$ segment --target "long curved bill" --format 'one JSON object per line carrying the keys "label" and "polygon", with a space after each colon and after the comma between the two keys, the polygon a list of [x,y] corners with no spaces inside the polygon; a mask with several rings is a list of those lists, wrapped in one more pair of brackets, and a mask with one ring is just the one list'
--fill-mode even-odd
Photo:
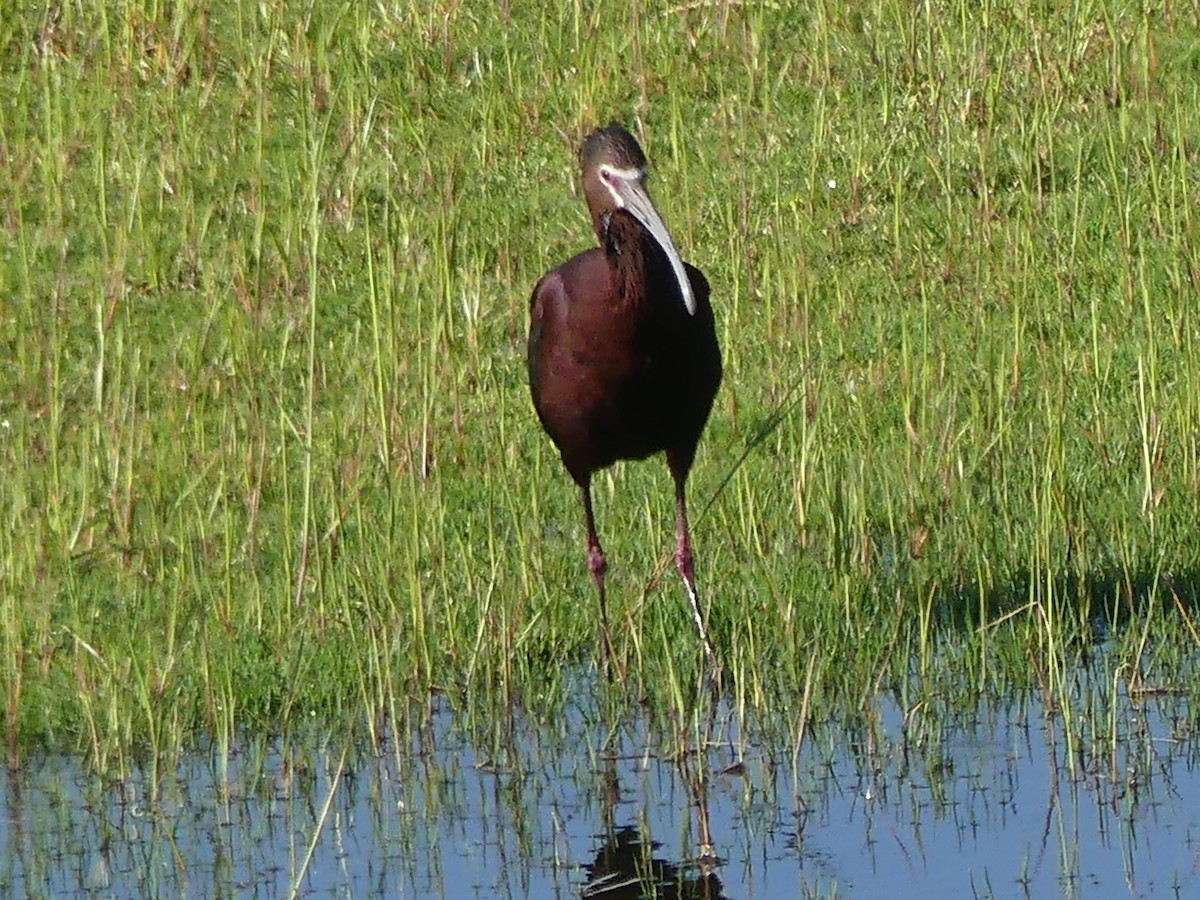
{"label": "long curved bill", "polygon": [[620,177],[609,182],[621,206],[633,215],[650,233],[663,250],[672,268],[680,289],[680,294],[688,313],[694,316],[696,305],[694,295],[681,258],[660,216],[641,182],[641,173],[628,173],[637,177]]}

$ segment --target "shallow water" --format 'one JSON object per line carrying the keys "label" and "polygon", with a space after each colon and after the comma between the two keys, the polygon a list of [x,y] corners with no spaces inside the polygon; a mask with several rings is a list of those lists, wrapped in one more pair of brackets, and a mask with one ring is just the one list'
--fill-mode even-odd
{"label": "shallow water", "polygon": [[[1123,699],[1098,757],[1069,745],[1060,718],[1046,718],[1034,703],[976,711],[969,721],[930,729],[881,700],[876,725],[853,737],[826,726],[811,731],[799,754],[776,753],[742,738],[730,713],[717,716],[701,780],[694,756],[677,763],[652,755],[645,726],[631,723],[601,752],[605,732],[580,720],[558,723],[556,736],[509,721],[510,749],[492,756],[473,748],[447,711],[436,713],[408,746],[348,762],[339,754],[271,745],[191,754],[157,782],[149,771],[103,789],[71,757],[44,756],[0,777],[6,813],[0,835],[0,894],[15,896],[92,896],[285,897],[294,887],[302,897],[620,897],[657,896],[756,898],[823,896],[874,898],[1049,897],[1200,897],[1200,786],[1195,735],[1184,734],[1175,698]],[[716,860],[701,858],[705,815]]]}

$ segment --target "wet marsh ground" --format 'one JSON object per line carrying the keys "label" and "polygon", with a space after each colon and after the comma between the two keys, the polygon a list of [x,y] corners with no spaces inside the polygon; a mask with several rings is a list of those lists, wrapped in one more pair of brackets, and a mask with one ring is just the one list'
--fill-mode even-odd
{"label": "wet marsh ground", "polygon": [[[578,499],[529,407],[523,357],[529,292],[538,275],[592,243],[574,156],[588,128],[617,117],[641,138],[654,171],[651,189],[680,250],[710,279],[727,374],[689,484],[699,579],[728,678],[718,706],[772,759],[876,729],[885,697],[917,752],[956,758],[942,737],[981,708],[1031,702],[1073,784],[1082,763],[1127,753],[1124,704],[1168,697],[1172,740],[1186,762],[1197,718],[1200,444],[1196,210],[1200,135],[1200,31],[1194,9],[1106,1],[1002,8],[965,2],[598,4],[161,4],[133,1],[110,7],[19,4],[0,19],[0,228],[0,719],[12,790],[33,759],[74,759],[100,792],[139,775],[161,792],[198,745],[227,760],[240,747],[287,746],[301,734],[338,757],[419,731],[433,696],[485,760],[569,720],[611,732],[645,721],[657,757],[686,759],[702,741],[711,708],[683,594],[671,568],[673,509],[665,463],[618,466],[595,483],[622,680],[608,686],[576,675],[595,663],[597,622]],[[1104,690],[1079,692],[1080,671]]]}

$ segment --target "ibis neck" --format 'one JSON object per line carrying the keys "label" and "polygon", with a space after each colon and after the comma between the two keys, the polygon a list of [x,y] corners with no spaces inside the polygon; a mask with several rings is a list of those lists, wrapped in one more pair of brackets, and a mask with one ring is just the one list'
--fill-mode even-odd
{"label": "ibis neck", "polygon": [[616,211],[611,216],[603,241],[603,248],[613,276],[613,282],[616,289],[614,299],[622,306],[641,306],[646,299],[654,265],[662,257],[656,243],[644,227],[632,216],[622,211]]}

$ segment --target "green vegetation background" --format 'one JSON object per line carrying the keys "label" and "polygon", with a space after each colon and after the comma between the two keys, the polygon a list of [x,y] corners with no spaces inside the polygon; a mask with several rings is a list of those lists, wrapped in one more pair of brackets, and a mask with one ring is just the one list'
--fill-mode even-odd
{"label": "green vegetation background", "polygon": [[[0,22],[0,714],[10,761],[37,744],[80,750],[101,770],[124,767],[134,753],[174,754],[196,736],[285,731],[305,722],[372,736],[403,726],[436,689],[484,722],[517,705],[547,718],[570,699],[572,666],[595,663],[597,624],[578,499],[529,406],[523,360],[528,294],[539,275],[593,241],[577,183],[576,147],[589,128],[617,118],[639,135],[655,170],[651,188],[684,256],[708,273],[728,372],[690,485],[700,577],[739,710],[788,730],[864,709],[879,690],[894,691],[906,709],[970,709],[979,697],[1034,690],[1063,710],[1072,709],[1072,670],[1100,642],[1114,686],[1194,689],[1200,418],[1197,209],[1200,138],[1200,17],[1194,4],[905,2],[337,2],[38,4],[7,0]],[[620,466],[596,483],[600,525],[610,557],[612,614],[628,680],[617,695],[669,714],[687,709],[701,658],[670,563],[672,504],[665,464]]]}

